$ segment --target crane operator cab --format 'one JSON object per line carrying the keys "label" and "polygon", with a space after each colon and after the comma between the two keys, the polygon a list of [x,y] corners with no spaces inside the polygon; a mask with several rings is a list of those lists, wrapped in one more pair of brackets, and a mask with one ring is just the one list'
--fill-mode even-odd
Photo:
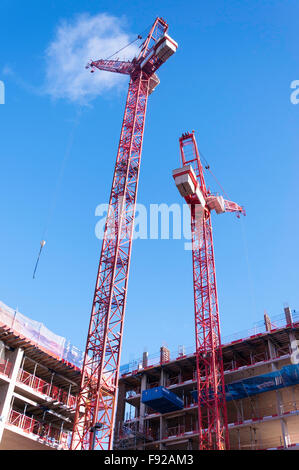
{"label": "crane operator cab", "polygon": [[178,45],[172,38],[165,33],[157,42],[153,47],[151,51],[144,59],[140,66],[142,70],[154,55],[164,63],[176,52]]}
{"label": "crane operator cab", "polygon": [[191,165],[186,165],[173,171],[173,176],[176,185],[182,197],[187,198],[191,196],[195,196],[195,203],[199,204],[203,207],[208,207],[210,211],[214,209],[217,214],[225,213],[225,202],[222,196],[209,195],[205,198],[201,191],[194,171]]}

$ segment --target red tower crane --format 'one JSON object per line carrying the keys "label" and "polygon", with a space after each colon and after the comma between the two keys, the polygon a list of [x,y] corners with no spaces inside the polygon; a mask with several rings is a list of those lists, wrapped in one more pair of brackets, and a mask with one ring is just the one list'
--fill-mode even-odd
{"label": "red tower crane", "polygon": [[71,449],[112,449],[120,360],[132,241],[137,191],[145,120],[148,97],[160,81],[155,72],[177,50],[177,43],[168,36],[168,24],[161,18],[157,18],[142,45],[139,55],[131,61],[107,60],[92,61],[87,67],[113,72],[130,75],[130,80],[114,173],[96,283],[82,371],[82,377],[77,402],[71,445]]}
{"label": "red tower crane", "polygon": [[207,189],[194,132],[184,134],[179,140],[182,163],[182,167],[173,171],[173,175],[177,188],[189,206],[191,213],[191,224],[194,300],[196,349],[197,384],[199,443],[199,450],[220,450],[229,448],[223,366],[221,344],[214,254],[211,219],[211,211],[215,210],[217,214],[228,212],[245,213],[243,208],[236,203],[226,200],[221,196],[212,195]]}

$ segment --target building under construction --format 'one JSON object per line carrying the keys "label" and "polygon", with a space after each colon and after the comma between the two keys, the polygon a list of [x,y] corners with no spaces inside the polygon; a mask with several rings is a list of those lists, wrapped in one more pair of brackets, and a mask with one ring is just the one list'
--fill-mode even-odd
{"label": "building under construction", "polygon": [[[273,321],[265,314],[263,323],[241,337],[234,336],[222,346],[230,448],[237,450],[278,449],[299,449],[299,369],[297,349],[297,341],[299,337],[299,315],[286,307],[284,314]],[[196,362],[195,353],[187,354],[181,349],[177,357],[172,359],[168,350],[162,346],[159,358],[149,358],[146,352],[141,359],[122,367],[122,373],[119,383],[118,407],[115,428],[114,449],[175,450],[179,449],[194,450],[198,449],[198,416]]]}
{"label": "building under construction", "polygon": [[[65,339],[51,332],[41,323],[32,320],[0,302],[0,339],[1,343],[0,380],[0,449],[58,449],[65,450],[70,448],[77,396],[79,389],[83,356],[81,352]],[[299,314],[285,307],[284,315],[271,319],[265,314],[264,322],[242,336],[235,335],[227,340],[223,346],[223,355],[230,448],[250,450],[263,449],[299,449],[299,369],[297,353],[297,341],[299,337]],[[145,353],[141,359],[122,366],[120,379],[113,449],[124,450],[128,449],[171,450],[181,449],[198,450],[198,425],[196,365],[194,353],[187,354],[182,346],[174,359],[166,347],[161,347],[160,357],[152,357]]]}
{"label": "building under construction", "polygon": [[41,323],[34,321],[0,302],[0,434],[0,450],[45,450],[58,449],[65,450],[69,448],[76,404],[76,398],[80,382],[82,359],[82,353],[62,337],[51,332]]}

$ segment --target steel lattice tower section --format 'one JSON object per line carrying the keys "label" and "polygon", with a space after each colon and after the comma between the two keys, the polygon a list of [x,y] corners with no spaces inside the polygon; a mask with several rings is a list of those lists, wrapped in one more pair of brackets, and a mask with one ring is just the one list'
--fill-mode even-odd
{"label": "steel lattice tower section", "polygon": [[207,190],[194,132],[183,134],[179,140],[182,163],[182,168],[173,171],[173,176],[180,192],[190,206],[191,218],[192,250],[194,301],[195,323],[196,355],[198,394],[198,409],[199,449],[204,450],[220,450],[229,448],[229,444],[223,367],[218,304],[211,216],[211,210],[215,209],[217,213],[228,212],[244,213],[243,209],[235,203],[213,195]]}
{"label": "steel lattice tower section", "polygon": [[78,397],[71,445],[71,449],[112,449],[114,424],[118,385],[120,358],[123,330],[134,222],[140,163],[148,96],[160,81],[154,72],[176,51],[177,45],[167,34],[168,24],[162,19],[157,17],[149,34],[143,44],[139,56],[128,62],[116,60],[100,60],[91,62],[88,66],[93,72],[95,68],[103,70],[130,75],[130,80],[113,179],[95,289],[82,372],[82,378]]}

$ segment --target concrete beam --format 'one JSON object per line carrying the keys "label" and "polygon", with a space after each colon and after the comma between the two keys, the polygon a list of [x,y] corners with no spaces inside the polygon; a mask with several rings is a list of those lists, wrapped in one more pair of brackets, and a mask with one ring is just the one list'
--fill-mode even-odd
{"label": "concrete beam", "polygon": [[2,439],[5,424],[6,424],[9,414],[14,391],[17,378],[19,372],[24,351],[20,348],[16,348],[12,355],[10,359],[12,363],[11,374],[10,372],[9,382],[3,386],[0,390],[0,444]]}

